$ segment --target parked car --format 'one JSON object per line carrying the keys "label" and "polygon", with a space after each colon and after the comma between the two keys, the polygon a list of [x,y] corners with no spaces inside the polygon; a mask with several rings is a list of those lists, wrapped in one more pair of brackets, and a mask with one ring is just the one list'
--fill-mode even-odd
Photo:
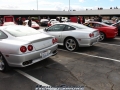
{"label": "parked car", "polygon": [[110,20],[103,20],[102,22],[109,25],[112,25],[114,23]]}
{"label": "parked car", "polygon": [[43,26],[48,26],[48,24],[49,20],[47,19],[41,19],[40,21],[40,25]]}
{"label": "parked car", "polygon": [[48,23],[48,27],[57,23],[61,23],[55,19],[51,19]]}
{"label": "parked car", "polygon": [[[32,21],[32,28],[36,29],[36,30],[40,29],[39,23],[38,25],[35,21]],[[27,20],[23,21],[27,24],[24,26],[28,26],[28,21],[30,20]]]}
{"label": "parked car", "polygon": [[116,27],[108,25],[104,23],[91,21],[91,22],[83,24],[85,25],[92,28],[98,29],[100,33],[100,36],[99,41],[102,41],[106,39],[107,38],[114,38],[118,35],[118,31]]}
{"label": "parked car", "polygon": [[52,35],[56,37],[58,41],[58,44],[61,45],[65,46],[67,50],[72,51],[78,50],[79,47],[91,46],[98,42],[99,36],[99,31],[95,29],[93,29],[83,25],[75,23],[65,22],[67,23],[60,23],[54,24],[54,25],[44,29],[40,29],[39,31],[45,33],[50,34],[48,35]]}
{"label": "parked car", "polygon": [[16,25],[15,21],[13,16],[4,16],[3,21],[3,22],[2,26],[15,25]]}
{"label": "parked car", "polygon": [[111,25],[117,27],[118,31],[118,36],[120,36],[120,21],[119,21],[116,23]]}
{"label": "parked car", "polygon": [[57,46],[58,48],[57,39],[55,37],[42,33],[30,27],[26,27],[21,25],[14,25],[9,26],[4,26],[0,27],[0,71],[5,71],[10,68],[8,67],[10,66],[21,67],[25,67],[27,66],[35,63],[45,59],[53,55],[56,55],[57,53]]}
{"label": "parked car", "polygon": [[15,22],[14,16],[4,16],[3,21],[4,22]]}

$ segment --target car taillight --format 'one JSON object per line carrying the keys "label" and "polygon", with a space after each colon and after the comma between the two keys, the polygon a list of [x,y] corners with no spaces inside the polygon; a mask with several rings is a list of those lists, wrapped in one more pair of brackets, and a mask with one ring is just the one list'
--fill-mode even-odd
{"label": "car taillight", "polygon": [[92,33],[89,34],[90,37],[94,37],[94,34]]}
{"label": "car taillight", "polygon": [[33,46],[32,45],[28,45],[28,50],[31,51],[33,50]]}
{"label": "car taillight", "polygon": [[28,50],[27,49],[25,46],[21,46],[20,49],[21,52],[24,53]]}
{"label": "car taillight", "polygon": [[52,43],[54,44],[57,43],[57,38],[53,38],[55,39],[52,39]]}

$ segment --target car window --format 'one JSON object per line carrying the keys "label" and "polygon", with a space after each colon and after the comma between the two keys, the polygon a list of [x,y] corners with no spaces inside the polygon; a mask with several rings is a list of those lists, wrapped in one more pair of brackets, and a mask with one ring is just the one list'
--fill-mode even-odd
{"label": "car window", "polygon": [[94,28],[102,27],[101,26],[103,25],[96,23],[93,24]]}
{"label": "car window", "polygon": [[38,31],[32,28],[23,26],[24,27],[20,27],[16,26],[18,27],[13,27],[5,28],[5,31],[9,33],[11,35],[15,37],[29,36],[30,35],[40,34],[41,32]]}
{"label": "car window", "polygon": [[4,39],[8,37],[5,33],[0,30],[0,39]]}
{"label": "car window", "polygon": [[59,24],[58,25],[54,25],[47,29],[47,31],[63,31],[63,30],[65,26],[66,25]]}
{"label": "car window", "polygon": [[112,25],[116,27],[120,26],[120,22],[117,23]]}
{"label": "car window", "polygon": [[75,28],[68,25],[66,25],[64,29],[64,31],[66,31],[75,30]]}
{"label": "car window", "polygon": [[86,26],[81,24],[76,23],[72,23],[68,25],[75,27],[79,29],[86,29],[90,28]]}
{"label": "car window", "polygon": [[94,27],[94,23],[86,23],[83,25],[93,28]]}

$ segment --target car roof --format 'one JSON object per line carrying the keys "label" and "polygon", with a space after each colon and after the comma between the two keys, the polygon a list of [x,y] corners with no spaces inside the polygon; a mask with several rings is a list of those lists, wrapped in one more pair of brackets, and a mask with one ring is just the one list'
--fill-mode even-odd
{"label": "car roof", "polygon": [[86,23],[99,23],[101,22],[93,21],[89,21],[89,22]]}
{"label": "car roof", "polygon": [[120,23],[120,21],[116,22],[118,23],[111,24],[113,25],[117,25],[116,24]]}
{"label": "car roof", "polygon": [[0,26],[0,29],[3,30],[6,28],[23,28],[24,27],[25,28],[27,26],[19,25],[10,25],[6,26]]}
{"label": "car roof", "polygon": [[63,22],[61,23],[55,23],[58,24],[62,24],[69,25],[74,23],[72,22]]}

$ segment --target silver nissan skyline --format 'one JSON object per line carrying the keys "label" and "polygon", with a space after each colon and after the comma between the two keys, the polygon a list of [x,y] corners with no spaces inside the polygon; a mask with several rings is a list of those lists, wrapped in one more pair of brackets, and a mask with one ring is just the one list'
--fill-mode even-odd
{"label": "silver nissan skyline", "polygon": [[16,67],[24,67],[33,64],[49,57],[57,54],[57,46],[58,48],[57,40],[54,36],[48,35],[40,32],[30,27],[14,25],[9,25],[11,26],[1,26],[0,29],[0,71],[5,71],[9,69],[9,66]]}
{"label": "silver nissan skyline", "polygon": [[51,26],[47,28],[39,30],[39,31],[47,34],[52,35],[56,37],[58,41],[58,44],[61,45],[65,46],[67,50],[71,51],[75,51],[78,50],[79,47],[87,47],[92,46],[98,42],[99,40],[100,34],[98,30],[96,29],[90,28],[84,25],[76,23],[68,22],[64,23],[58,23]]}

